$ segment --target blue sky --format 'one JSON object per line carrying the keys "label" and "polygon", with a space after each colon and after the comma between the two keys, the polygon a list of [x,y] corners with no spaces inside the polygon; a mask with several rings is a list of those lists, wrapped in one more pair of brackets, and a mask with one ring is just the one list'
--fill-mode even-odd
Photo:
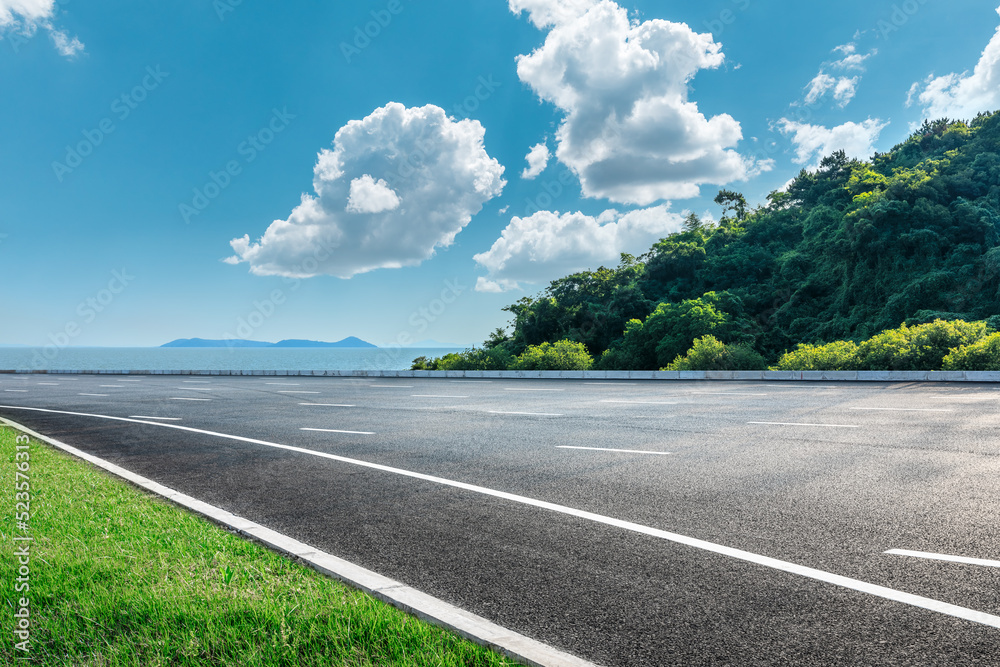
{"label": "blue sky", "polygon": [[385,0],[349,3],[159,2],[0,0],[0,73],[5,91],[0,128],[0,258],[4,270],[0,343],[135,346],[157,345],[179,337],[337,340],[351,334],[379,344],[433,339],[464,344],[479,342],[509,318],[500,309],[568,272],[613,263],[618,252],[640,253],[678,226],[683,211],[719,216],[712,199],[721,186],[743,192],[754,204],[838,147],[862,158],[901,142],[924,116],[969,117],[979,110],[1000,108],[1000,44],[997,0],[811,3],[753,0],[715,0],[699,3],[592,0],[483,0],[474,3]]}

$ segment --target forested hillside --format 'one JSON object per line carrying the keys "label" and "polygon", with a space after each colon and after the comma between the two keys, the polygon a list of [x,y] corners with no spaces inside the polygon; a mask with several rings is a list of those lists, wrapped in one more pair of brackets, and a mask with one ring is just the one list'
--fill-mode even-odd
{"label": "forested hillside", "polygon": [[886,329],[941,319],[987,320],[1000,312],[1000,114],[982,114],[970,122],[928,121],[905,142],[867,162],[846,159],[842,152],[825,158],[817,171],[802,171],[785,191],[769,194],[767,205],[750,210],[741,194],[723,190],[715,200],[724,210],[717,226],[706,224],[691,214],[683,231],[660,240],[642,257],[622,256],[619,266],[578,273],[552,282],[538,297],[522,299],[506,309],[513,314],[513,330],[496,332],[485,345],[497,365],[537,344],[567,340],[582,343],[600,368],[649,369],[664,367],[689,350],[695,339],[710,334],[721,342],[753,348],[770,363],[800,343],[822,343],[838,340],[863,341]]}

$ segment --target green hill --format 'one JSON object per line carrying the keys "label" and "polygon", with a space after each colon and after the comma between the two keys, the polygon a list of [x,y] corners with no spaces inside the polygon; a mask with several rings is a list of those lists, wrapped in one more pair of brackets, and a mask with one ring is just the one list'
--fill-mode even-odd
{"label": "green hill", "polygon": [[513,314],[513,331],[497,331],[484,346],[499,358],[522,354],[529,346],[565,340],[583,343],[600,368],[661,368],[689,349],[695,338],[710,334],[724,343],[741,343],[771,362],[800,343],[822,343],[838,340],[863,341],[883,330],[940,319],[989,320],[1000,312],[1000,113],[982,114],[969,123],[945,120],[927,122],[903,143],[869,161],[848,160],[842,151],[826,158],[815,172],[802,171],[784,192],[770,193],[767,205],[750,210],[741,194],[723,190],[716,199],[725,212],[716,226],[689,215],[684,231],[660,240],[642,257],[623,255],[619,266],[575,274],[552,282],[538,297],[524,298],[505,309]]}

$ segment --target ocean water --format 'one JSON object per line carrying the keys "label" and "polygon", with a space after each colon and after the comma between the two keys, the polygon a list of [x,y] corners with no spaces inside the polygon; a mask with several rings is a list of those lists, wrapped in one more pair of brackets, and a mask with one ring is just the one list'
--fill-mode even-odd
{"label": "ocean water", "polygon": [[287,371],[326,370],[405,370],[410,368],[413,359],[420,356],[435,357],[462,350],[454,348],[99,348],[75,347],[57,348],[51,346],[47,348],[0,348],[0,370],[216,370],[264,370]]}

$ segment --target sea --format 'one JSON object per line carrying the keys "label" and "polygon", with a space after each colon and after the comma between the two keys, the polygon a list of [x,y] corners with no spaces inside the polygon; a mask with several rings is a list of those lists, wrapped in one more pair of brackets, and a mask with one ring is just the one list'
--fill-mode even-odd
{"label": "sea", "polygon": [[0,370],[29,371],[33,370],[114,371],[187,370],[250,370],[299,371],[322,370],[408,370],[415,358],[422,356],[431,358],[462,350],[462,348],[179,348],[156,348],[58,347],[51,346],[44,348],[20,347],[0,347]]}

